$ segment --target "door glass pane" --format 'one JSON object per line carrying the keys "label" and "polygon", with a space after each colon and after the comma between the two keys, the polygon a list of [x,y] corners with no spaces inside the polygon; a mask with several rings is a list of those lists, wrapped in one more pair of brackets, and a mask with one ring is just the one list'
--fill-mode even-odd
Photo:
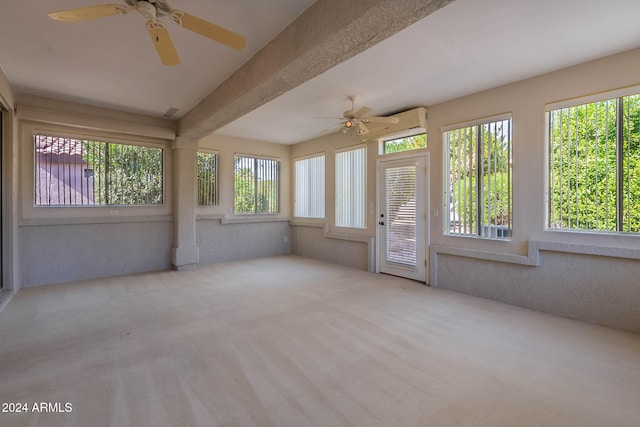
{"label": "door glass pane", "polygon": [[411,266],[416,266],[416,166],[405,166],[403,167],[386,168],[386,208],[385,217],[387,225],[385,228],[386,232],[386,261]]}

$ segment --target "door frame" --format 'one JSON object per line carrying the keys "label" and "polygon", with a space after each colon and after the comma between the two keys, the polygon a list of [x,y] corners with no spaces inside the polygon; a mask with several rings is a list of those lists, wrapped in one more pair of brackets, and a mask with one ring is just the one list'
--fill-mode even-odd
{"label": "door frame", "polygon": [[[429,256],[430,236],[430,153],[426,151],[422,152],[415,152],[410,151],[406,152],[382,156],[376,160],[376,215],[375,219],[376,233],[375,254],[376,264],[375,273],[381,273],[381,258],[382,254],[381,239],[383,230],[378,224],[382,210],[384,201],[381,197],[381,189],[384,184],[381,180],[381,169],[387,164],[392,162],[403,161],[414,159],[424,159],[425,167],[424,180],[424,232],[424,247],[425,261],[424,278],[413,279],[424,283],[428,285],[430,276],[429,272],[430,266]],[[421,260],[416,260],[417,264]]]}
{"label": "door frame", "polygon": [[0,104],[0,291],[2,291],[4,287],[4,262],[5,258],[4,253],[5,219],[4,206],[4,166],[3,162],[4,156],[4,127],[5,129],[4,121],[5,113],[2,104]]}

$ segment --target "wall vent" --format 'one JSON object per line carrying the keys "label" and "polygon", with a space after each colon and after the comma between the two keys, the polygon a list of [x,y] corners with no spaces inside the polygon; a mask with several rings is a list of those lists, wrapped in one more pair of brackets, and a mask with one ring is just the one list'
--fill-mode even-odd
{"label": "wall vent", "polygon": [[168,118],[172,118],[179,110],[178,108],[172,107],[171,106],[163,115],[163,117]]}

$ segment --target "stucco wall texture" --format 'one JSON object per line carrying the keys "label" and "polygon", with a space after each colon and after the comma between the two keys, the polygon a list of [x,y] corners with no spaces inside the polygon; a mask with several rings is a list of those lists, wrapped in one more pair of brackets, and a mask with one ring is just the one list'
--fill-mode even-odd
{"label": "stucco wall texture", "polygon": [[540,267],[526,266],[440,254],[438,258],[438,268],[439,272],[438,287],[495,300],[565,317],[640,333],[640,261],[599,256],[540,251]]}

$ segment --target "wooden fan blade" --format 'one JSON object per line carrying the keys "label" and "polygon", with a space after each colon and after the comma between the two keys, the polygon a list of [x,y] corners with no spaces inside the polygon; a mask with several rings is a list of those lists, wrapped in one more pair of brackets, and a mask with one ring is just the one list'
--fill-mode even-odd
{"label": "wooden fan blade", "polygon": [[148,32],[159,56],[163,64],[170,66],[180,64],[180,60],[167,30],[161,26],[154,26],[152,21],[148,21],[147,26]]}
{"label": "wooden fan blade", "polygon": [[330,133],[335,130],[337,130],[342,127],[344,127],[344,123],[338,123],[324,130],[319,134],[323,135],[329,133]]}
{"label": "wooden fan blade", "polygon": [[130,10],[124,6],[116,4],[106,4],[104,5],[94,6],[74,9],[49,13],[48,16],[53,19],[65,22],[73,22],[92,19],[109,16],[122,15],[127,13]]}
{"label": "wooden fan blade", "polygon": [[366,117],[367,121],[367,122],[374,123],[382,123],[395,124],[399,122],[399,117],[386,117],[368,116],[370,117]]}
{"label": "wooden fan blade", "polygon": [[358,117],[363,117],[372,112],[374,110],[368,107],[362,107],[354,113],[353,116]]}
{"label": "wooden fan blade", "polygon": [[180,11],[173,10],[171,15],[172,19],[179,25],[189,30],[238,50],[244,49],[246,42],[244,37],[226,29],[199,18]]}
{"label": "wooden fan blade", "polygon": [[343,118],[347,119],[355,116],[356,110],[352,109],[350,110],[348,110],[343,113]]}

